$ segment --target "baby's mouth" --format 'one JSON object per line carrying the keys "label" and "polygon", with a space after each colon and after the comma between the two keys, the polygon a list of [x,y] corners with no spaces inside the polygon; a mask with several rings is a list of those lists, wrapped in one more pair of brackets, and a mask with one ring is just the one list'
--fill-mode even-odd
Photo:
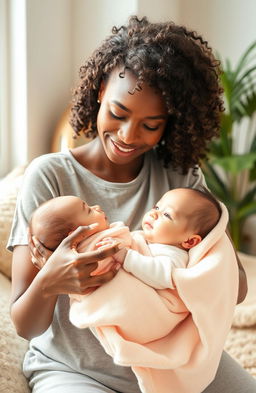
{"label": "baby's mouth", "polygon": [[145,226],[150,227],[148,228],[153,229],[153,227],[151,223],[149,222],[145,222],[144,225]]}

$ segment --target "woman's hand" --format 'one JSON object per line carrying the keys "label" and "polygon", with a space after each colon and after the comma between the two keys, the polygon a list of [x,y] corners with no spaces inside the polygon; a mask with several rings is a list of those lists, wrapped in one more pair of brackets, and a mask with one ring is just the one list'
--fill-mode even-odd
{"label": "woman's hand", "polygon": [[[35,267],[40,270],[45,264],[49,257],[52,255],[53,251],[44,246],[36,237],[31,234],[30,228],[28,228],[28,246],[30,251],[31,257],[32,262]],[[86,233],[86,237],[90,236],[93,232],[94,229],[97,228],[98,224],[97,223],[93,223],[93,224],[87,226],[86,228],[88,229]]]}
{"label": "woman's hand", "polygon": [[[100,275],[91,276],[91,273],[98,267],[98,261],[113,255],[119,251],[119,244],[116,242],[94,251],[79,253],[76,250],[79,243],[92,232],[92,226],[86,227],[78,227],[74,232],[64,239],[55,251],[51,254],[38,274],[41,276],[41,280],[43,294],[47,297],[62,294],[82,294],[86,293],[88,288],[97,287],[107,282],[113,278],[117,272],[120,264],[115,265],[111,271]],[[43,258],[48,257],[48,251],[39,243],[34,243],[38,253]],[[44,255],[46,251],[47,256]]]}
{"label": "woman's hand", "polygon": [[35,267],[40,270],[44,265],[52,253],[52,251],[48,249],[41,244],[36,237],[31,234],[30,228],[28,228],[28,245],[31,257],[32,262]]}

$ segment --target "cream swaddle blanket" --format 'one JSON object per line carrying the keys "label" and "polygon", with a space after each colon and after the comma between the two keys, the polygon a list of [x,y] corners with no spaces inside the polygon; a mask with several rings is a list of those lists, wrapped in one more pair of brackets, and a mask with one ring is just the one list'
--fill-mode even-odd
{"label": "cream swaddle blanket", "polygon": [[116,364],[123,366],[130,366],[137,377],[140,388],[143,393],[200,393],[208,386],[215,376],[227,334],[230,329],[238,292],[238,266],[232,244],[225,232],[228,220],[227,208],[221,203],[222,214],[218,224],[200,243],[189,251],[189,262],[187,268],[174,268],[172,278],[177,290],[167,289],[155,290],[121,268],[113,279],[88,295],[78,296],[71,296],[70,321],[79,328],[89,327]]}

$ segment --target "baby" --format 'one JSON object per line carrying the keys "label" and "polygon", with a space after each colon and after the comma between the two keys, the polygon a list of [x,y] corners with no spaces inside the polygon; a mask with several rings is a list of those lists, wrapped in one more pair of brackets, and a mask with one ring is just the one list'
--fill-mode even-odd
{"label": "baby", "polygon": [[53,251],[67,235],[81,225],[99,224],[95,229],[95,233],[81,243],[80,249],[93,249],[110,244],[114,241],[119,242],[124,248],[117,253],[114,258],[109,258],[103,262],[99,263],[99,267],[92,274],[105,273],[116,261],[122,264],[125,270],[131,273],[145,283],[157,289],[168,288],[174,288],[171,280],[173,267],[186,267],[188,260],[188,250],[198,244],[211,230],[218,222],[221,212],[218,202],[208,193],[193,189],[185,188],[179,188],[168,191],[160,200],[144,217],[142,221],[142,231],[129,232],[128,228],[121,222],[109,224],[105,214],[98,205],[90,206],[79,198],[74,196],[63,196],[52,199],[44,203],[33,213],[30,223],[30,231],[44,246]]}
{"label": "baby", "polygon": [[[142,231],[136,231],[132,233],[132,242],[131,246],[120,251],[115,257],[118,262],[124,262],[123,267],[126,271],[131,273],[145,283],[157,289],[170,288],[174,288],[172,280],[172,274],[173,268],[186,268],[189,256],[188,251],[199,243],[217,224],[221,215],[221,209],[219,203],[209,192],[186,188],[177,188],[165,193],[158,203],[143,217],[142,224]],[[103,242],[100,244],[107,244]]]}
{"label": "baby", "polygon": [[[78,252],[84,250],[90,251],[101,246],[98,242],[102,240],[102,236],[112,239],[110,243],[119,242],[119,248],[126,246],[130,246],[131,242],[131,235],[128,227],[121,222],[117,222],[110,224],[105,214],[99,205],[89,206],[86,202],[75,196],[60,196],[46,201],[35,210],[32,215],[29,223],[29,227],[31,235],[36,237],[40,242],[44,246],[51,251],[54,251],[65,237],[66,237],[79,226],[87,226],[93,224],[98,224],[90,232],[90,236],[79,244],[77,248]],[[103,260],[98,262],[98,268],[91,273],[91,276],[109,271],[111,267],[116,266],[116,262],[111,256]],[[92,291],[88,289],[87,293]]]}
{"label": "baby", "polygon": [[[176,188],[165,193],[158,203],[143,217],[142,224],[142,231],[138,231],[132,232],[132,242],[129,248],[125,248],[116,254],[115,258],[118,262],[123,263],[123,268],[147,284],[156,289],[173,288],[172,275],[173,268],[186,268],[189,256],[188,251],[195,246],[215,227],[219,220],[221,213],[221,209],[218,202],[207,190],[201,191],[189,188]],[[99,245],[107,245],[108,239],[104,239]]]}
{"label": "baby", "polygon": [[60,196],[45,202],[34,211],[29,224],[32,235],[36,236],[41,243],[47,248],[53,252],[65,237],[79,226],[85,226],[94,223],[99,224],[95,230],[100,231],[109,228],[109,223],[105,214],[101,209],[99,205],[89,206],[86,202],[75,196]]}

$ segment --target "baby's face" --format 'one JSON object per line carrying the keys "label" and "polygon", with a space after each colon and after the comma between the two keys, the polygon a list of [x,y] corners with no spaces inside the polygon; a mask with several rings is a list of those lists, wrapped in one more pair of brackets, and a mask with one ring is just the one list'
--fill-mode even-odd
{"label": "baby's face", "polygon": [[194,202],[190,190],[179,189],[175,189],[166,193],[154,207],[144,215],[142,222],[142,227],[146,240],[150,242],[172,245],[179,247],[182,242],[187,240],[189,236],[193,234],[191,229],[189,227],[189,218],[193,211],[191,206]]}
{"label": "baby's face", "polygon": [[65,216],[70,215],[75,223],[76,223],[77,227],[81,225],[85,226],[94,223],[98,223],[99,225],[95,230],[99,231],[103,230],[109,227],[109,223],[105,214],[103,210],[97,205],[90,206],[84,201],[77,197],[71,196],[67,197],[64,197],[62,203],[63,214],[65,214]]}
{"label": "baby's face", "polygon": [[39,236],[44,230],[44,223],[48,221],[51,222],[52,216],[53,214],[55,218],[60,217],[68,222],[72,222],[75,228],[79,226],[86,226],[95,223],[99,224],[95,230],[97,232],[109,228],[109,223],[105,214],[101,209],[99,205],[90,206],[84,201],[77,197],[73,196],[62,196],[51,200],[47,203],[39,208],[39,212],[36,212],[35,217],[33,220],[33,232]]}

